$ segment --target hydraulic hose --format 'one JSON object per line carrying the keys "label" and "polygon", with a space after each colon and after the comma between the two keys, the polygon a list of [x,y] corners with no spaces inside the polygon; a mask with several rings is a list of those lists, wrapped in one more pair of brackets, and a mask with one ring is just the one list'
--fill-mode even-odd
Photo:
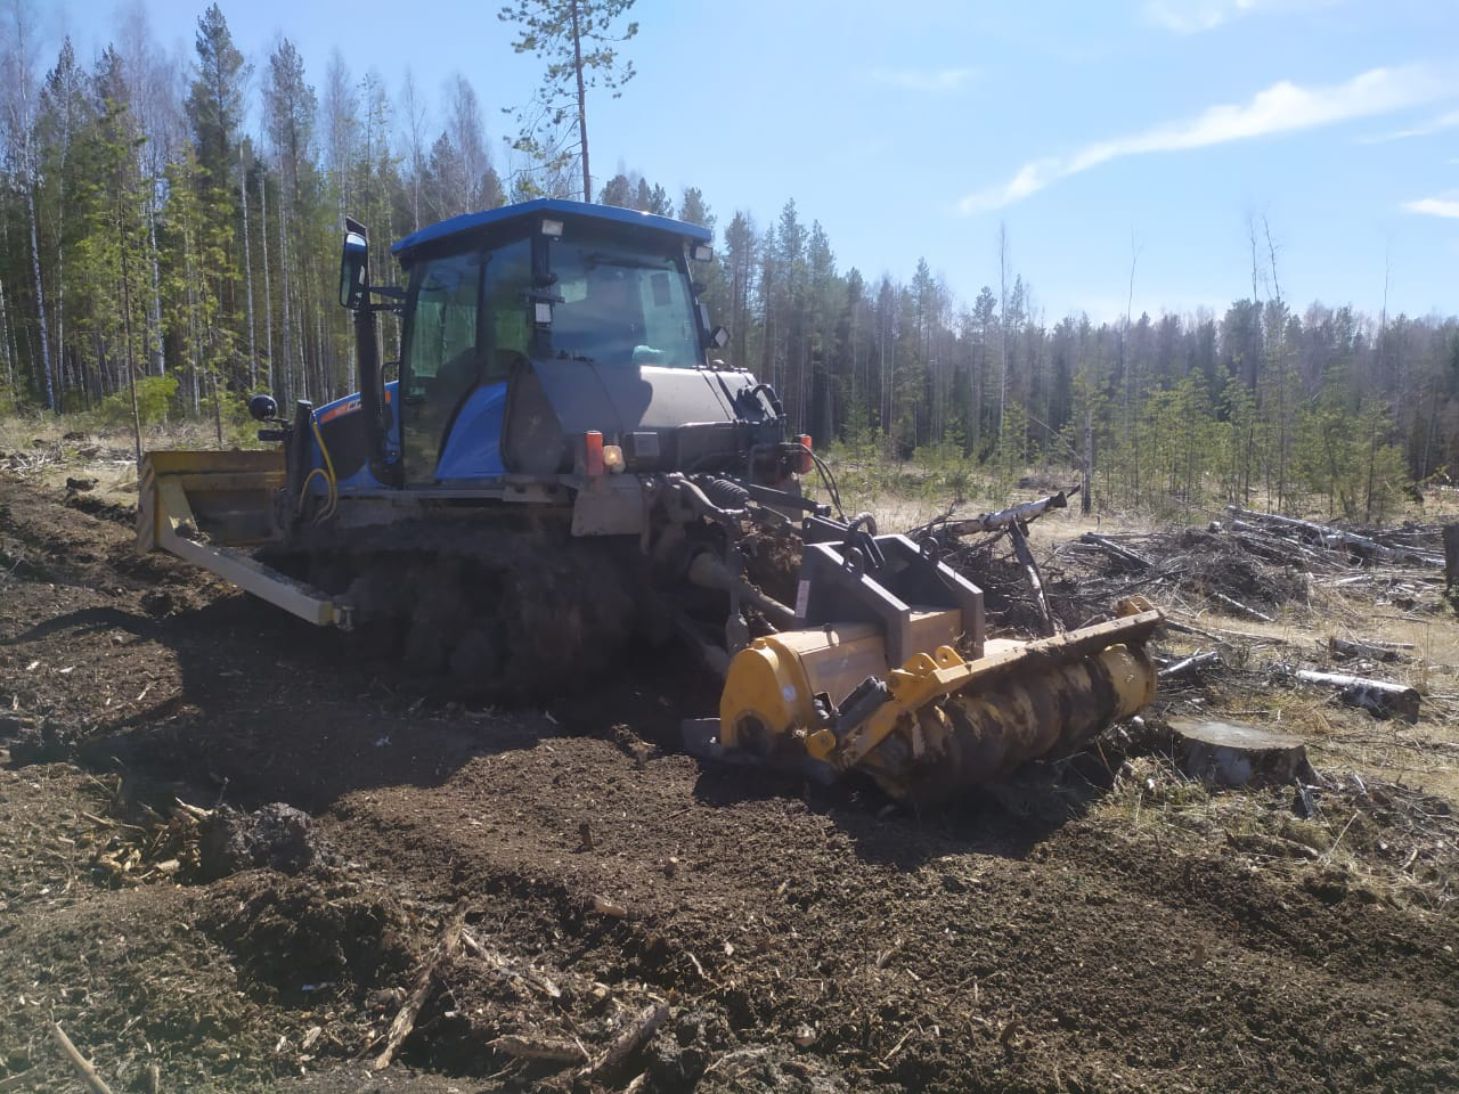
{"label": "hydraulic hose", "polygon": [[319,447],[324,466],[313,468],[306,477],[300,491],[298,502],[298,512],[302,513],[309,485],[316,475],[321,476],[326,484],[326,506],[316,518],[315,522],[320,523],[333,515],[337,507],[338,495],[337,479],[328,447],[325,442],[316,417],[311,416],[311,429]]}

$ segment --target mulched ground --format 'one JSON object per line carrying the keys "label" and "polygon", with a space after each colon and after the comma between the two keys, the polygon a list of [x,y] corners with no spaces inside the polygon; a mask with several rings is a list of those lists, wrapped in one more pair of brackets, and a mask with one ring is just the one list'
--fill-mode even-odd
{"label": "mulched ground", "polygon": [[[538,711],[479,711],[434,700],[339,636],[314,631],[165,559],[133,557],[123,513],[82,511],[9,480],[0,482],[0,741],[11,759],[0,773],[0,1077],[12,1089],[73,1090],[76,1081],[50,1039],[57,1021],[118,1090],[177,1089],[352,1091],[610,1088],[732,1090],[1202,1089],[1451,1089],[1459,1085],[1459,923],[1453,900],[1410,899],[1342,855],[1284,855],[1242,829],[1284,811],[1275,797],[1231,816],[1115,755],[1034,769],[995,795],[931,817],[904,814],[861,786],[817,790],[782,776],[707,767],[664,747],[679,716],[712,711],[715,689],[684,661],[632,666],[597,690]],[[193,884],[187,840],[159,840],[182,799],[200,811],[286,802],[312,815],[313,860],[291,873],[260,867]],[[525,1061],[506,1052],[504,1037],[577,1047],[594,1059],[646,1004],[670,1007],[659,1033],[616,1068],[575,1080],[574,1065]],[[471,940],[435,963],[415,1029],[386,1071],[367,1070],[420,969],[457,915]]]}

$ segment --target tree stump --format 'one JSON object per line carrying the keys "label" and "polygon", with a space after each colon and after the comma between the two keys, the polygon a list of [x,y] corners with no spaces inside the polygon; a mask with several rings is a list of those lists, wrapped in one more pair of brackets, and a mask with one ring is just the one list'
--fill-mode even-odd
{"label": "tree stump", "polygon": [[1243,725],[1211,720],[1177,719],[1172,722],[1176,756],[1182,770],[1191,777],[1223,787],[1233,787],[1287,784],[1298,778],[1310,778],[1313,774],[1301,739]]}
{"label": "tree stump", "polygon": [[1447,587],[1454,588],[1459,585],[1459,523],[1452,523],[1444,526],[1443,531],[1443,541],[1445,557],[1446,583]]}

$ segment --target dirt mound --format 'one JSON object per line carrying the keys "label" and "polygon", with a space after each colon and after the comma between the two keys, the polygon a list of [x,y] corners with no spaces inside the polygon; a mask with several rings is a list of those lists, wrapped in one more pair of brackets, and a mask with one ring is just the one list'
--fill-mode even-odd
{"label": "dirt mound", "polygon": [[210,880],[247,869],[265,867],[289,874],[296,874],[320,859],[322,851],[312,818],[303,811],[282,803],[272,803],[250,813],[222,807],[202,821],[199,844],[199,873],[202,880]]}
{"label": "dirt mound", "polygon": [[412,915],[389,893],[339,872],[321,871],[294,878],[263,870],[235,876],[200,895],[195,914],[198,927],[233,954],[251,995],[264,1002],[300,1005],[322,991],[330,998],[349,997],[360,999],[378,987],[393,987],[405,978],[416,958],[420,915]]}

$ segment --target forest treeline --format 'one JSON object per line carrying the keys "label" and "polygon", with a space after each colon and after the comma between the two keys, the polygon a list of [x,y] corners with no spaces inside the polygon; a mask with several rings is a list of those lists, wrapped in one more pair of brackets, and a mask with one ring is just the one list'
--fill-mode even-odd
{"label": "forest treeline", "polygon": [[[253,64],[241,53],[216,3],[199,16],[192,55],[182,64],[159,47],[140,4],[128,11],[109,47],[84,62],[68,40],[44,64],[26,3],[9,0],[0,41],[4,188],[0,188],[0,375],[9,410],[130,416],[134,393],[142,417],[203,417],[223,428],[253,391],[321,402],[355,387],[351,328],[335,299],[339,238],[346,213],[370,225],[373,269],[392,270],[389,241],[440,218],[539,195],[581,197],[581,180],[564,157],[531,163],[534,146],[515,141],[499,174],[479,99],[467,78],[452,75],[434,109],[412,77],[391,89],[374,69],[355,74],[336,51],[316,87],[300,53],[286,37]],[[716,229],[718,255],[702,286],[713,313],[733,334],[724,356],[775,384],[797,429],[881,457],[975,464],[1000,477],[1037,463],[1085,471],[1100,502],[1124,506],[1191,505],[1222,498],[1378,520],[1412,482],[1447,475],[1459,459],[1459,320],[1364,314],[1347,307],[1293,308],[1282,293],[1276,253],[1261,226],[1253,225],[1251,295],[1214,314],[1049,319],[1000,235],[993,283],[963,302],[922,261],[907,280],[840,268],[828,234],[793,201],[763,225],[743,210],[717,218],[697,187],[673,194],[622,168],[592,195],[597,201],[671,215]],[[388,357],[399,331],[386,323]]]}

